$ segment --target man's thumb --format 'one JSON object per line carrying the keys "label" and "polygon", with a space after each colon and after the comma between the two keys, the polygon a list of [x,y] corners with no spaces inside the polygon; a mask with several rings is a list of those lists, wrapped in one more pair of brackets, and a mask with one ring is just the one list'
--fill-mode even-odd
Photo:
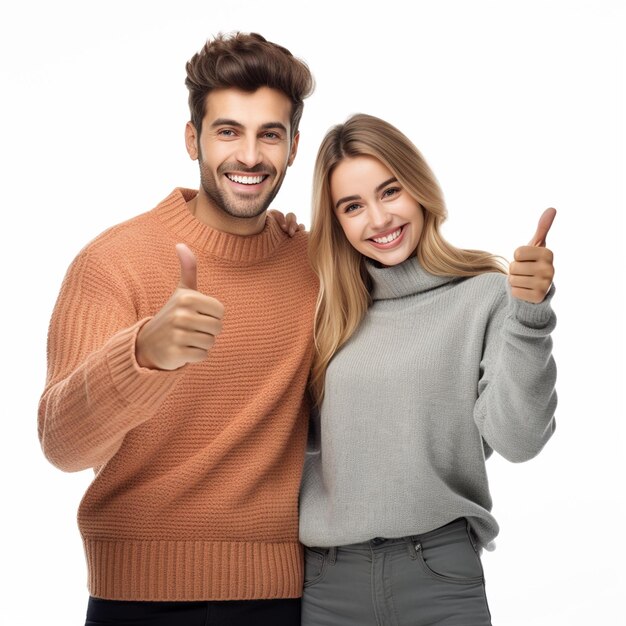
{"label": "man's thumb", "polygon": [[196,258],[190,249],[184,243],[176,244],[176,250],[179,258],[181,271],[180,276],[179,288],[183,288],[197,290],[197,269]]}

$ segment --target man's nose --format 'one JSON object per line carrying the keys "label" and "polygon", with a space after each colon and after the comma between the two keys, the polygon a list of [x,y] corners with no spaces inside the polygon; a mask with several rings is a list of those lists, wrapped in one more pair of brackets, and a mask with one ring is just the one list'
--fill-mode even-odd
{"label": "man's nose", "polygon": [[262,156],[259,144],[256,138],[246,138],[241,141],[239,148],[235,156],[239,162],[245,165],[246,167],[251,168],[255,166],[262,161]]}

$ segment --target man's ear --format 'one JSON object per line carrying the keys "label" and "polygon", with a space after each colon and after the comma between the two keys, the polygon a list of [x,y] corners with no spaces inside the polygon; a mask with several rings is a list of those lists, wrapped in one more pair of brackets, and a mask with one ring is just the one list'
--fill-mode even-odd
{"label": "man's ear", "polygon": [[192,160],[198,160],[198,142],[199,138],[198,134],[194,125],[191,121],[188,121],[185,128],[185,138],[186,148],[189,155]]}
{"label": "man's ear", "polygon": [[288,166],[291,166],[295,159],[297,152],[300,135],[299,130],[294,137],[291,144],[290,152],[288,162]]}

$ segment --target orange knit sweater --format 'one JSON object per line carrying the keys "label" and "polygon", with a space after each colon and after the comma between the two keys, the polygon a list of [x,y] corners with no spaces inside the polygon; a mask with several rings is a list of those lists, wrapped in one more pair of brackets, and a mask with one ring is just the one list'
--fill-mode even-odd
{"label": "orange knit sweater", "polygon": [[[307,262],[307,238],[301,231],[291,240],[270,215],[261,234],[242,238],[208,228],[188,211],[186,203],[197,192],[178,188],[156,208],[104,232],[81,251],[67,272],[51,320],[48,342],[48,377],[39,410],[39,436],[46,457],[66,472],[94,468],[96,474],[79,507],[78,520],[86,553],[90,593],[97,597],[125,600],[162,600],[177,601],[285,598],[301,596],[303,567],[297,520],[298,492],[305,449],[308,409],[305,390],[313,353],[312,326],[318,283]],[[198,290],[219,299],[225,306],[223,329],[206,361],[168,372],[143,369],[135,361],[135,339],[139,328],[167,302],[179,282],[179,263],[174,246],[186,242],[198,259]]]}

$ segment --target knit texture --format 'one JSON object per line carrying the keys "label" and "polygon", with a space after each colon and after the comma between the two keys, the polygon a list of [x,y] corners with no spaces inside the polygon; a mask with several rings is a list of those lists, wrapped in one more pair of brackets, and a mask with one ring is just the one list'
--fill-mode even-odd
{"label": "knit texture", "polygon": [[[226,600],[300,597],[304,567],[298,537],[297,509],[309,409],[305,391],[313,353],[312,325],[318,285],[307,259],[307,237],[300,231],[292,240],[269,214],[263,232],[252,236],[236,236],[211,229],[192,215],[185,204],[196,192],[178,188],[156,208],[104,232],[80,252],[67,272],[51,320],[48,345],[48,375],[39,410],[39,438],[48,460],[67,472],[95,468],[95,477],[79,506],[78,519],[86,553],[90,593],[97,597],[124,600]],[[169,372],[141,368],[135,360],[135,340],[139,330],[169,299],[179,283],[180,270],[174,244],[187,243],[198,261],[198,290],[221,301],[225,308],[223,328],[207,360]]]}
{"label": "knit texture", "polygon": [[538,453],[554,431],[556,369],[551,353],[551,332],[557,322],[550,305],[554,286],[541,304],[526,303],[511,296],[506,275],[491,272],[467,279],[436,276],[425,271],[414,256],[398,266],[382,268],[368,261],[368,270],[373,281],[373,303],[358,330],[332,359],[326,374],[325,396],[305,466],[301,495],[300,538],[305,545],[330,547],[366,541],[378,536],[392,538],[425,533],[460,517],[468,517],[482,545],[488,547],[498,531],[489,491],[485,460],[494,450],[513,462],[525,461]]}

